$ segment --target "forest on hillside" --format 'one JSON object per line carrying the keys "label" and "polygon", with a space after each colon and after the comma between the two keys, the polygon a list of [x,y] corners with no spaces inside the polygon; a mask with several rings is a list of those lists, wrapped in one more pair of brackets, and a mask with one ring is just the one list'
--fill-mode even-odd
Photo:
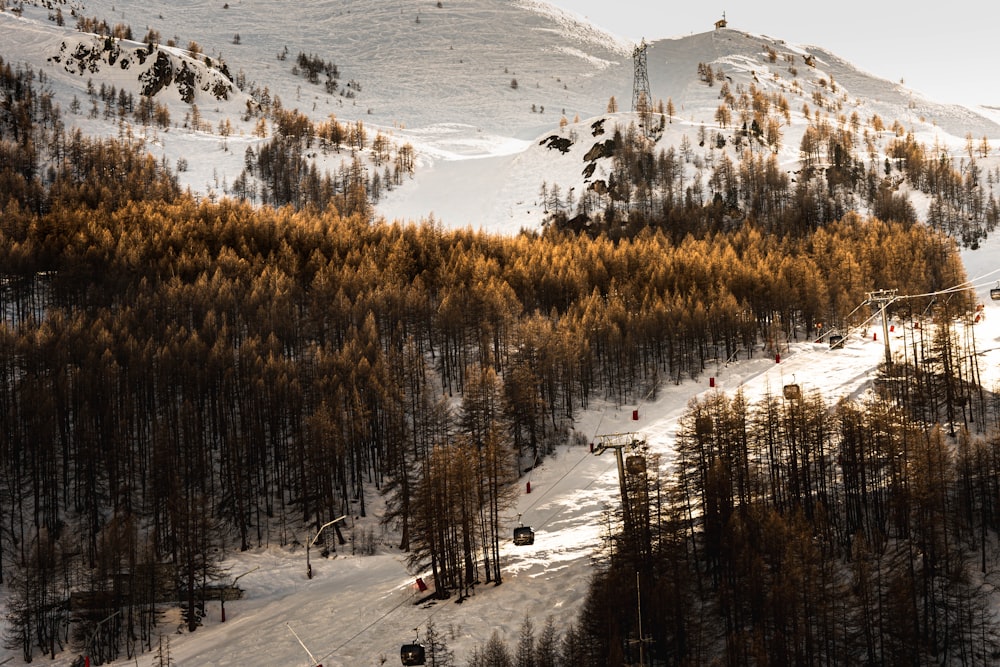
{"label": "forest on hillside", "polygon": [[[673,246],[659,233],[617,244],[584,236],[502,237],[416,225],[377,225],[361,219],[193,200],[181,194],[170,201],[133,201],[117,209],[60,206],[40,217],[6,204],[0,262],[8,269],[2,291],[0,402],[5,449],[2,484],[13,509],[0,537],[5,569],[26,568],[14,581],[45,580],[55,601],[80,584],[95,590],[124,563],[172,562],[190,586],[210,580],[213,548],[286,545],[345,512],[365,513],[363,488],[369,483],[385,491],[404,547],[435,561],[440,589],[462,590],[491,562],[504,483],[566,437],[575,412],[595,397],[623,403],[664,381],[697,376],[710,361],[759,354],[757,339],[780,341],[820,318],[835,321],[863,301],[863,289],[882,280],[919,293],[962,282],[961,267],[947,242],[924,229],[851,218],[816,233],[809,244],[753,231]],[[467,480],[484,493],[464,494],[465,485],[434,483],[443,474]],[[69,575],[78,559],[94,568],[83,583]],[[911,258],[887,276],[885,257]],[[59,563],[65,557],[60,575],[31,572]],[[438,451],[441,465],[469,461],[468,469],[439,469]]]}
{"label": "forest on hillside", "polygon": [[[200,201],[181,191],[171,169],[125,138],[97,140],[62,132],[57,112],[25,77],[5,66],[0,145],[0,577],[8,589],[9,644],[27,659],[77,648],[92,632],[95,660],[106,661],[153,650],[164,605],[181,603],[189,630],[197,629],[203,604],[228,584],[217,563],[231,550],[264,547],[296,548],[337,516],[367,514],[366,490],[386,496],[385,534],[328,535],[316,549],[370,551],[388,534],[417,562],[431,565],[439,594],[464,596],[476,582],[500,582],[500,521],[519,473],[573,438],[573,416],[597,399],[625,404],[665,383],[699,376],[709,364],[780,352],[782,344],[853,324],[851,317],[874,287],[920,295],[961,284],[965,278],[953,238],[919,223],[845,215],[785,231],[749,217],[717,229],[702,228],[683,235],[641,224],[630,234],[579,233],[557,227],[511,236],[375,220],[344,191],[323,206],[257,206],[239,200]],[[626,651],[629,628],[616,594],[637,569],[671,606],[649,609],[662,637],[657,660],[689,665],[719,654],[737,665],[774,652],[792,662],[851,662],[861,649],[874,661],[961,649],[982,657],[994,642],[978,599],[951,579],[967,572],[966,546],[978,535],[984,561],[995,536],[993,449],[969,442],[970,458],[917,470],[922,461],[947,461],[940,421],[959,435],[971,424],[995,428],[995,400],[971,389],[976,377],[952,327],[974,306],[968,294],[938,305],[916,299],[892,314],[945,332],[914,345],[913,370],[885,393],[884,422],[866,408],[817,403],[693,406],[677,481],[658,485],[655,461],[633,482],[638,489],[596,577],[593,597],[569,640],[585,652],[568,664],[606,664]],[[821,575],[827,602],[852,562],[860,571],[856,595],[872,595],[865,613],[880,614],[882,635],[858,633],[858,616],[798,594]],[[801,564],[801,578],[786,590],[769,571],[798,573],[787,564]],[[888,637],[898,618],[912,612],[911,634]],[[933,642],[913,645],[914,632]]]}
{"label": "forest on hillside", "polygon": [[[659,229],[678,242],[686,236],[733,230],[748,219],[769,233],[790,234],[806,233],[845,217],[851,211],[866,211],[883,221],[916,222],[919,216],[911,199],[914,195],[928,202],[924,223],[973,249],[1000,223],[1000,168],[982,164],[993,154],[989,138],[964,136],[964,154],[956,156],[937,140],[930,146],[917,139],[915,130],[894,119],[859,115],[860,102],[851,100],[832,78],[817,75],[794,53],[783,54],[784,72],[776,67],[780,56],[765,43],[759,56],[766,67],[774,68],[772,81],[739,82],[725,69],[731,65],[698,63],[698,78],[706,87],[719,89],[714,123],[701,122],[695,130],[672,135],[676,111],[673,100],[638,101],[638,123],[605,127],[607,118],[581,128],[563,119],[559,133],[543,141],[550,149],[578,142],[592,143],[581,171],[588,185],[576,194],[557,183],[542,183],[539,197],[547,212],[550,225],[611,238],[630,237],[647,228]],[[779,152],[786,146],[794,116],[805,128],[798,140],[799,168],[791,172],[779,163]],[[600,158],[611,159],[604,175],[597,168]],[[808,99],[795,111],[789,99]],[[608,103],[608,113],[618,110],[613,96]]]}
{"label": "forest on hillside", "polygon": [[[527,617],[513,648],[495,634],[472,654],[469,667],[521,664],[559,666],[728,664],[732,665],[993,664],[1000,658],[1000,624],[995,607],[1000,499],[999,395],[968,385],[983,413],[958,400],[959,423],[928,420],[920,405],[944,400],[945,390],[929,388],[949,381],[936,370],[929,379],[919,365],[901,361],[883,372],[874,401],[826,403],[817,392],[799,388],[750,402],[741,394],[714,393],[692,400],[680,422],[676,452],[669,465],[650,452],[638,434],[622,434],[617,443],[625,454],[621,506],[610,513],[603,547],[585,605],[575,623],[560,633],[547,618],[541,629]],[[946,326],[926,339],[917,333],[914,346],[927,348],[927,359],[963,352]],[[427,628],[433,649],[449,659],[439,633]]]}
{"label": "forest on hillside", "polygon": [[[1000,656],[1000,628],[995,607],[1000,452],[994,394],[986,432],[935,425],[921,419],[887,392],[869,404],[841,402],[833,406],[806,391],[797,399],[771,395],[755,403],[718,393],[692,403],[681,422],[675,463],[668,467],[645,455],[640,441],[630,455],[644,463],[627,467],[627,504],[603,551],[607,567],[596,572],[585,607],[570,634],[577,652],[564,656],[563,665],[638,664],[641,649],[652,664],[802,665],[807,664],[993,664]],[[892,378],[915,384],[914,370],[897,368]]]}

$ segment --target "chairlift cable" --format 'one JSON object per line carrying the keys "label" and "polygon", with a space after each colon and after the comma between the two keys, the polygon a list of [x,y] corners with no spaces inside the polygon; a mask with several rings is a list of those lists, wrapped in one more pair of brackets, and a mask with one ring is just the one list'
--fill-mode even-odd
{"label": "chairlift cable", "polygon": [[590,453],[588,452],[575,463],[559,478],[544,491],[536,497],[532,503],[521,512],[521,515],[525,514],[541,501],[547,494],[550,491],[564,479],[578,466],[585,460],[590,457]]}
{"label": "chairlift cable", "polygon": [[[554,488],[562,481],[585,460],[590,457],[591,452],[587,452],[559,478],[555,482],[548,486],[548,488],[535,498],[533,502],[521,512],[520,516],[532,509],[536,505]],[[603,411],[596,427],[591,442],[595,439],[605,416]],[[543,526],[548,523],[548,520],[544,523],[540,525]]]}
{"label": "chairlift cable", "polygon": [[[600,479],[603,475],[608,473],[616,464],[612,458],[612,463],[607,466],[601,474],[593,477],[589,484],[581,490],[587,490]],[[562,509],[558,509],[546,519],[538,525],[539,528],[543,528],[557,516],[562,512]]]}
{"label": "chairlift cable", "polygon": [[896,296],[897,299],[909,299],[958,293],[970,289],[978,289],[987,286],[990,282],[994,282],[992,279],[981,283],[979,282],[999,272],[1000,269],[996,269],[953,286],[936,291],[921,294]]}
{"label": "chairlift cable", "polygon": [[319,658],[316,664],[321,664],[326,658],[341,650],[345,646],[375,625],[379,623],[402,606],[411,601],[405,598],[404,600],[374,620],[342,643],[326,654]]}
{"label": "chairlift cable", "polygon": [[[1000,269],[996,269],[959,284],[950,287],[935,291],[918,294],[906,295],[898,295],[894,297],[893,301],[921,298],[943,296],[949,296],[971,289],[976,290],[984,287],[993,281],[979,282],[999,272]],[[848,333],[853,330],[865,327],[875,319],[876,314],[874,313],[858,325],[846,328]],[[847,320],[862,308],[869,303],[868,299],[860,304],[847,316]]]}
{"label": "chairlift cable", "polygon": [[[411,601],[409,599],[405,599],[387,611],[330,651],[319,658],[318,663],[322,663],[327,658],[344,648],[358,637],[382,621],[405,604]],[[556,486],[589,456],[589,451],[561,476],[558,480],[539,496],[535,500],[525,511],[531,510],[552,488]],[[445,608],[443,604],[428,614],[420,625],[424,625],[439,611]],[[540,525],[544,526],[558,514],[560,510],[558,510]],[[595,430],[595,438],[603,419],[603,412]],[[584,489],[588,488],[596,482],[599,477],[595,477]]]}

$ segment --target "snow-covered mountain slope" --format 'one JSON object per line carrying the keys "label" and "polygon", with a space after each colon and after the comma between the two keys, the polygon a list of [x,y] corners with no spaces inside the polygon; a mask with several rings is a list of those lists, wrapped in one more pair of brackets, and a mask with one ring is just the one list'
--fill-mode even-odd
{"label": "snow-covered mountain slope", "polygon": [[[413,178],[382,198],[376,210],[386,218],[415,220],[432,216],[445,226],[466,226],[504,232],[539,226],[543,209],[538,195],[543,182],[577,194],[587,183],[581,162],[539,144],[554,133],[584,137],[593,123],[603,117],[625,126],[632,122],[633,46],[539,0],[465,0],[458,2],[331,0],[281,5],[244,0],[223,3],[91,0],[63,6],[64,27],[57,26],[52,9],[27,3],[20,17],[0,11],[0,58],[41,71],[61,108],[70,110],[73,97],[85,101],[87,85],[109,84],[139,95],[143,82],[112,66],[84,75],[67,73],[62,44],[88,43],[72,26],[81,16],[131,28],[137,49],[151,31],[161,39],[163,51],[204,71],[206,57],[247,91],[263,91],[318,123],[334,116],[343,122],[362,121],[372,137],[377,130],[416,149],[417,171]],[[1000,127],[988,112],[926,100],[899,85],[862,72],[823,49],[728,29],[653,42],[647,51],[650,92],[654,102],[671,101],[676,113],[659,146],[676,145],[685,134],[695,145],[698,132],[720,127],[715,118],[724,82],[736,94],[754,88],[787,97],[790,115],[782,130],[781,162],[794,171],[807,108],[828,115],[833,123],[856,112],[863,122],[878,114],[888,125],[897,120],[920,140],[961,155],[968,135],[1000,146]],[[243,168],[245,149],[261,144],[254,118],[246,118],[246,96],[238,91],[227,100],[215,100],[202,90],[195,101],[201,123],[190,126],[191,105],[175,92],[155,97],[170,109],[170,131],[133,128],[167,164],[187,163],[181,179],[197,193],[221,197]],[[88,133],[119,134],[116,118],[91,117],[86,102],[66,121]],[[336,67],[338,79],[331,88],[320,78],[311,83],[296,63],[299,53]],[[709,86],[697,74],[702,63],[723,76]],[[189,59],[184,49],[194,42],[203,53]],[[217,129],[226,121],[233,130],[224,138]],[[607,115],[612,96],[621,112]],[[338,166],[329,159],[320,168]]]}
{"label": "snow-covered mountain slope", "polygon": [[[817,91],[837,107],[827,107],[832,115],[858,113],[864,120],[877,113],[890,123],[897,119],[907,128],[917,125],[937,126],[944,133],[961,138],[969,131],[978,139],[984,131],[996,138],[1000,127],[975,110],[938,100],[929,100],[903,86],[862,71],[821,47],[795,44],[782,39],[745,33],[736,29],[723,29],[680,38],[655,41],[648,50],[648,67],[651,92],[655,98],[673,97],[675,103],[690,108],[689,114],[704,122],[712,122],[714,109],[719,105],[719,82],[714,88],[706,86],[694,76],[698,63],[706,63],[722,69],[731,80],[746,85],[752,84],[765,91],[783,91],[794,111],[800,111],[803,102],[814,108],[813,94]],[[796,92],[794,84],[797,80],[801,90]]]}
{"label": "snow-covered mountain slope", "polygon": [[[444,223],[508,231],[541,224],[540,185],[558,183],[564,192],[601,176],[599,161],[591,177],[583,174],[591,148],[601,141],[594,124],[631,123],[632,48],[539,2],[478,0],[432,2],[340,0],[288,3],[235,0],[125,3],[102,0],[76,4],[77,14],[131,24],[137,49],[149,28],[183,46],[195,40],[213,60],[224,60],[232,75],[264,88],[314,119],[360,120],[418,148],[419,168],[413,180],[393,192],[379,208],[388,217],[415,219],[432,214]],[[531,474],[532,493],[522,493],[507,519],[512,529],[519,515],[538,532],[531,548],[505,547],[503,586],[484,586],[462,604],[416,605],[415,572],[406,570],[392,535],[378,535],[376,521],[351,518],[353,534],[376,530],[378,555],[313,556],[314,579],[306,578],[304,548],[228,554],[226,564],[247,595],[225,606],[209,606],[204,627],[191,634],[169,630],[171,661],[178,666],[396,664],[399,647],[433,621],[454,651],[459,665],[496,629],[512,644],[526,614],[539,626],[551,614],[562,628],[573,621],[586,593],[594,548],[601,538],[601,511],[616,504],[618,489],[613,458],[594,456],[580,446],[564,449]],[[841,113],[897,119],[958,154],[968,133],[1000,140],[997,122],[966,109],[921,100],[896,84],[871,77],[822,50],[729,30],[654,42],[647,53],[653,98],[672,100],[678,112],[659,141],[664,145],[695,138],[701,126],[713,126],[721,83],[710,86],[697,78],[697,64],[707,62],[737,83],[789,91],[793,122],[784,128],[782,162],[793,170],[803,121],[802,106],[816,107],[814,94],[844,103]],[[168,131],[148,131],[147,144],[171,163],[184,156],[191,167],[181,175],[198,193],[217,188],[240,172],[245,147],[257,144],[252,121],[244,121],[245,97],[208,98],[199,87],[195,101],[209,130],[183,127],[182,119],[192,111],[178,89],[158,94],[174,121]],[[743,389],[752,397],[778,389],[791,376],[806,389],[819,388],[830,401],[864,392],[884,352],[881,343],[856,335],[841,352],[807,342],[791,346],[779,364],[765,358],[712,369],[720,391]],[[82,75],[53,60],[64,43],[87,43],[87,38],[48,19],[49,10],[28,5],[21,17],[0,11],[0,54],[6,63],[27,63],[44,75],[59,104],[68,111],[74,94],[84,100],[88,80],[141,92],[138,75],[117,65]],[[632,406],[597,406],[582,416],[576,429],[588,440],[600,433],[638,431],[665,457],[670,457],[677,420],[689,399],[710,390],[706,379],[663,388],[655,401]],[[349,98],[291,73],[300,51],[337,64],[344,82],[358,82]],[[987,318],[977,326],[987,383],[999,382],[1000,307],[987,301]],[[983,292],[997,277],[998,242],[965,255],[968,272]],[[89,116],[86,103],[78,114],[69,110],[66,121],[90,133],[118,134],[115,122]],[[0,648],[0,664],[19,664],[15,651]],[[172,47],[162,47],[192,67],[201,62]],[[235,132],[225,140],[214,131],[227,118]],[[152,664],[147,653],[116,665]],[[64,667],[74,659],[66,652],[48,664]],[[625,112],[606,114],[612,95]],[[572,140],[564,153],[550,137]]]}

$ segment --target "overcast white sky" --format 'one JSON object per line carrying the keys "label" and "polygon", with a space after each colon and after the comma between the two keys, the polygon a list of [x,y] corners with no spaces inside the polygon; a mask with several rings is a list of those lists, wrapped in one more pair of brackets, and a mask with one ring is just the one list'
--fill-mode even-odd
{"label": "overcast white sky", "polygon": [[902,79],[907,86],[936,101],[1000,106],[1000,2],[957,0],[931,4],[875,0],[841,0],[831,3],[817,3],[806,0],[760,0],[754,3],[650,3],[646,0],[547,0],[550,4],[583,17],[609,32],[636,41],[645,37],[648,41],[709,31],[725,11],[729,27],[757,34],[763,34],[793,43],[820,46],[853,63],[858,68],[894,82]]}

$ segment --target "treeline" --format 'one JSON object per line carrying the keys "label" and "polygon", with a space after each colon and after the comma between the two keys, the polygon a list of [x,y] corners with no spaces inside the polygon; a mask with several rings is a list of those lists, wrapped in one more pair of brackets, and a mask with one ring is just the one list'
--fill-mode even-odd
{"label": "treeline", "polygon": [[[45,73],[14,68],[0,60],[0,93],[4,97],[0,109],[0,200],[5,216],[43,216],[57,207],[117,208],[132,200],[171,198],[181,193],[176,177],[167,166],[156,161],[140,143],[128,139],[97,139],[84,136],[80,130],[66,131],[59,108],[50,92],[39,92],[35,83],[45,83]],[[101,93],[108,105],[116,100],[127,105],[130,98],[101,87]]]}
{"label": "treeline", "polygon": [[[721,84],[715,126],[701,125],[694,137],[683,136],[677,144],[664,146],[656,140],[666,125],[662,113],[644,112],[642,126],[658,129],[648,133],[635,124],[615,128],[586,158],[611,157],[613,162],[606,177],[593,180],[581,195],[560,198],[557,185],[542,196],[554,226],[614,237],[633,236],[648,227],[665,231],[678,241],[688,233],[698,236],[732,228],[746,218],[775,233],[805,233],[843,217],[847,212],[864,210],[883,220],[914,222],[918,216],[906,190],[918,190],[930,199],[927,223],[972,248],[1000,223],[1000,202],[995,191],[1000,171],[985,172],[977,161],[990,155],[989,139],[966,136],[966,155],[956,160],[943,146],[925,146],[897,120],[890,125],[876,114],[864,120],[854,111],[845,110],[845,99],[833,81],[818,80],[811,107],[805,103],[800,113],[807,124],[799,145],[801,168],[792,173],[779,166],[778,153],[784,142],[783,128],[793,120],[785,91],[803,94],[798,81],[782,85],[781,91],[767,92],[754,84]],[[699,63],[699,76],[708,82],[725,76]],[[594,138],[606,134],[601,121],[592,127]],[[589,178],[595,169],[592,161],[583,172]]]}
{"label": "treeline", "polygon": [[[126,164],[105,164],[84,187],[116,196],[99,200],[114,207],[126,200],[158,196],[163,182],[178,191],[175,177],[167,165],[154,162],[142,141],[134,140],[130,123],[168,129],[171,122],[170,110],[150,95],[136,95],[112,85],[88,83],[85,102],[74,96],[69,108],[71,113],[118,121],[120,129],[118,142],[83,137],[79,129],[67,131],[61,108],[47,89],[45,72],[13,67],[0,58],[0,177],[4,190],[18,200],[21,206],[38,213],[49,209],[66,186],[77,188],[88,171],[76,160],[105,153],[126,158]],[[297,110],[288,110],[265,88],[250,86],[253,99],[248,105],[245,121],[259,114],[255,135],[273,138],[245,151],[245,168],[227,189],[231,196],[257,204],[335,211],[346,216],[357,214],[369,217],[384,193],[402,184],[415,170],[415,152],[411,144],[398,145],[379,130],[373,138],[362,122],[345,123],[332,116],[318,124]],[[197,105],[192,104],[182,120],[185,127],[218,134],[224,146],[235,128],[225,119],[215,128],[204,119]],[[343,154],[340,165],[320,171],[317,160]],[[186,170],[189,161],[181,157],[176,166],[178,171]],[[135,171],[130,167],[138,161],[147,165]]]}

